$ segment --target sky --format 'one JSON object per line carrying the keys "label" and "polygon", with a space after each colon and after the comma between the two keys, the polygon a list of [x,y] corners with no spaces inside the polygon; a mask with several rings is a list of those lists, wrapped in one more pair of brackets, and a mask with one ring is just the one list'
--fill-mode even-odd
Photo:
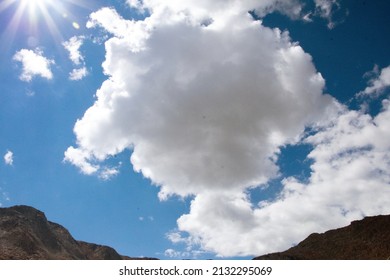
{"label": "sky", "polygon": [[123,255],[155,257],[162,259],[248,259],[258,255],[285,250],[298,243],[310,234],[348,225],[351,221],[374,215],[390,214],[390,58],[389,1],[337,0],[189,0],[183,1],[141,0],[2,0],[0,7],[0,206],[29,205],[45,212],[48,219],[66,227],[76,239],[111,246]]}

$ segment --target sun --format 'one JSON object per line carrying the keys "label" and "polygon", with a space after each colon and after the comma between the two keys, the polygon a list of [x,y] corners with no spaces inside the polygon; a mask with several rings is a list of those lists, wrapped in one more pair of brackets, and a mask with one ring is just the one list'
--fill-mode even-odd
{"label": "sun", "polygon": [[0,12],[10,6],[14,5],[18,6],[15,15],[21,15],[26,16],[26,11],[28,15],[29,16],[34,16],[39,12],[43,12],[47,11],[47,6],[53,4],[53,0],[4,0],[0,5]]}
{"label": "sun", "polygon": [[89,9],[88,1],[84,0],[0,0],[0,18],[3,12],[9,13],[8,20],[3,28],[4,32],[0,37],[1,41],[9,44],[13,41],[17,34],[29,34],[26,36],[34,38],[45,31],[42,30],[47,30],[56,41],[62,41],[62,36],[61,31],[68,27],[78,29],[80,25],[77,23],[77,19],[71,13],[72,7],[76,6]]}
{"label": "sun", "polygon": [[35,24],[41,19],[48,20],[48,19],[52,20],[50,14],[48,10],[49,6],[52,6],[53,2],[52,0],[19,0],[19,8],[25,16],[26,15],[28,16],[27,17],[30,22],[30,24]]}
{"label": "sun", "polygon": [[28,11],[32,14],[36,12],[38,10],[42,11],[43,10],[47,10],[47,5],[53,4],[51,0],[18,0],[22,3],[19,4],[22,5],[26,7]]}
{"label": "sun", "polygon": [[12,17],[8,23],[7,27],[7,31],[17,32],[19,27],[26,29],[27,28],[31,30],[35,29],[41,21],[45,21],[48,24],[53,24],[53,19],[49,9],[54,6],[54,0],[5,0],[0,3],[0,13],[6,9],[10,9],[13,13]]}
{"label": "sun", "polygon": [[30,7],[32,7],[44,5],[49,2],[52,2],[49,0],[18,0],[22,3],[29,6]]}

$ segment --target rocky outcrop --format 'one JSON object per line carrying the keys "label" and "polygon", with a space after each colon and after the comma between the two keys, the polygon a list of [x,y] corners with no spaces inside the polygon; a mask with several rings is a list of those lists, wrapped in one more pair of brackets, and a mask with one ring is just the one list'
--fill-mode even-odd
{"label": "rocky outcrop", "polygon": [[390,259],[390,215],[384,215],[382,216],[367,217],[362,220],[353,222],[348,226],[339,229],[331,230],[321,234],[313,233],[297,245],[283,252],[268,254],[254,258],[260,260],[379,260]]}
{"label": "rocky outcrop", "polygon": [[8,208],[0,208],[0,259],[7,260],[15,259],[20,260],[30,259],[43,260],[48,260],[52,259],[61,260],[109,260],[140,259],[122,256],[111,247],[94,244],[75,240],[71,235],[66,228],[58,224],[48,221],[44,213],[32,207],[26,206],[16,206]]}

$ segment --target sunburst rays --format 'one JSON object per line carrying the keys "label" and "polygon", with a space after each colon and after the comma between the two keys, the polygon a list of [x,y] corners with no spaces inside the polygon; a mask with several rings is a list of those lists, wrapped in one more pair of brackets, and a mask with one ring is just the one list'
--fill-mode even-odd
{"label": "sunburst rays", "polygon": [[18,34],[27,35],[27,43],[30,37],[35,38],[45,34],[40,34],[48,32],[55,41],[63,41],[63,24],[68,24],[68,27],[76,29],[80,28],[80,25],[77,21],[76,17],[72,15],[71,9],[73,5],[89,9],[86,1],[80,0],[79,1],[73,0],[4,0],[0,2],[0,18],[4,13],[7,16],[3,16],[3,31],[1,35],[1,41],[10,46]]}

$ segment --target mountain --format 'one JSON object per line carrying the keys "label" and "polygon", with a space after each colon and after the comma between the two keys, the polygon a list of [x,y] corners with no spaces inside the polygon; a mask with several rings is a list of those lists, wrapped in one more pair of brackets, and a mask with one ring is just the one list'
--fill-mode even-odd
{"label": "mountain", "polygon": [[[66,228],[58,224],[48,221],[44,213],[32,207],[26,206],[14,206],[7,208],[0,208],[0,260],[21,259],[36,259],[46,260],[50,259],[77,260],[115,260],[148,259],[153,258],[133,258],[121,255],[111,247],[75,240]],[[381,216],[367,217],[362,220],[352,222],[349,226],[325,232],[321,234],[313,233],[297,245],[283,252],[269,254],[253,258],[257,260],[345,260],[349,259],[368,260],[390,259],[390,214]]]}
{"label": "mountain", "polygon": [[7,260],[14,259],[23,260],[27,259],[46,260],[52,259],[61,260],[111,260],[140,259],[138,258],[132,258],[121,255],[111,247],[94,244],[75,240],[66,228],[58,224],[48,221],[44,213],[32,207],[26,206],[16,206],[7,208],[0,208],[0,259]]}
{"label": "mountain", "polygon": [[348,226],[339,229],[331,230],[321,234],[315,233],[311,234],[304,240],[297,245],[283,252],[269,254],[253,258],[257,260],[354,260],[379,260],[390,259],[390,215],[380,215],[382,216],[367,217],[359,221],[354,221]]}

